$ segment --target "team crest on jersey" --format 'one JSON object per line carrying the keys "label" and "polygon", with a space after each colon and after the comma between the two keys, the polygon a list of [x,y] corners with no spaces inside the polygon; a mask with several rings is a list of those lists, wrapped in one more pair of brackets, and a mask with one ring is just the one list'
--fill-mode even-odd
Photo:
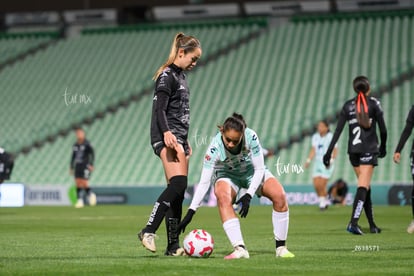
{"label": "team crest on jersey", "polygon": [[208,161],[212,160],[211,159],[210,155],[206,154],[205,156],[205,160]]}

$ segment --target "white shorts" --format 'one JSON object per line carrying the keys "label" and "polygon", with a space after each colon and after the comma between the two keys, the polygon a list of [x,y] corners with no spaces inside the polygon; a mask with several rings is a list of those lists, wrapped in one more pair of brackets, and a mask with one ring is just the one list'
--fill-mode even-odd
{"label": "white shorts", "polygon": [[[227,177],[223,178],[217,178],[214,184],[218,182],[219,181],[223,181],[229,184],[234,191],[236,192],[237,196],[236,195],[236,200],[246,194],[247,190],[246,188],[243,188],[238,185],[237,184],[237,180],[230,178]],[[261,188],[266,180],[267,181],[270,178],[275,178],[273,174],[267,169],[265,169],[264,177],[263,178],[262,182],[256,191],[256,195],[260,197],[262,196],[261,190]]]}
{"label": "white shorts", "polygon": [[316,160],[315,160],[313,165],[312,176],[313,178],[317,177],[321,177],[327,179],[329,179],[332,175],[334,170],[334,166],[333,164],[328,168],[326,168],[322,161]]}

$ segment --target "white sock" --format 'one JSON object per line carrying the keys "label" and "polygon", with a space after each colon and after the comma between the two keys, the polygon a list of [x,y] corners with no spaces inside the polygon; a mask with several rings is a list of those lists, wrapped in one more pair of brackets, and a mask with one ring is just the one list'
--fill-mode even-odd
{"label": "white sock", "polygon": [[234,218],[228,220],[223,223],[223,227],[226,234],[233,247],[235,247],[239,245],[241,245],[245,246],[242,236],[239,219],[238,218]]}
{"label": "white sock", "polygon": [[272,216],[273,230],[274,232],[275,240],[279,240],[284,241],[287,239],[288,230],[289,226],[289,210],[285,212],[278,212],[274,210],[273,209]]}
{"label": "white sock", "polygon": [[320,208],[324,208],[326,204],[325,203],[325,197],[321,196],[319,198],[319,206]]}

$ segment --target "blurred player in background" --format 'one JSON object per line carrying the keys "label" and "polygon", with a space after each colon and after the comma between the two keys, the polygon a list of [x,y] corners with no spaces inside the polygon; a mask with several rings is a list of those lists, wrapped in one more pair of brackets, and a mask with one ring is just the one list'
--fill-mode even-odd
{"label": "blurred player in background", "polygon": [[72,148],[72,154],[70,162],[70,174],[74,176],[77,189],[77,202],[75,205],[76,208],[80,208],[84,207],[84,197],[86,193],[90,207],[91,206],[95,206],[97,202],[96,201],[96,196],[91,190],[88,183],[92,172],[94,169],[94,161],[95,157],[93,148],[89,141],[86,139],[85,132],[82,128],[77,128],[75,131],[77,141],[75,143]]}
{"label": "blurred player in background", "polygon": [[248,213],[251,199],[255,194],[269,198],[273,204],[272,220],[274,236],[276,243],[276,257],[295,257],[292,253],[287,250],[286,243],[289,221],[289,214],[288,205],[283,187],[265,166],[263,152],[257,135],[253,130],[246,127],[246,123],[241,115],[234,113],[231,117],[227,118],[223,125],[219,127],[220,131],[211,142],[205,155],[203,168],[199,184],[187,213],[179,227],[182,232],[190,222],[210,186],[214,185],[219,211],[225,232],[234,249],[233,253],[224,258],[229,259],[250,258],[242,236],[239,220],[233,208],[233,202],[241,205],[239,213],[242,218],[246,217]]}
{"label": "blurred player in background", "polygon": [[167,231],[168,244],[164,255],[173,256],[184,255],[184,251],[179,244],[179,233],[177,229],[182,213],[182,204],[187,186],[188,164],[188,158],[191,154],[191,149],[188,139],[188,133],[190,120],[189,89],[184,71],[190,70],[195,66],[202,53],[200,41],[194,37],[178,33],[174,38],[168,60],[158,70],[152,78],[156,81],[153,102],[151,125],[151,144],[155,153],[161,159],[167,182],[167,186],[155,203],[146,226],[137,235],[145,248],[152,252],[156,252],[154,236],[165,216]]}
{"label": "blurred player in background", "polygon": [[[364,208],[370,227],[370,233],[380,233],[381,229],[376,226],[373,217],[370,182],[373,174],[374,168],[378,164],[377,159],[385,157],[386,153],[386,146],[387,132],[382,109],[379,101],[373,97],[369,96],[371,91],[369,81],[365,76],[357,76],[353,82],[353,87],[358,97],[346,101],[339,116],[338,123],[334,135],[327,151],[323,158],[324,164],[329,167],[332,154],[335,144],[339,138],[346,122],[349,124],[349,135],[348,150],[349,158],[358,179],[358,188],[354,199],[352,215],[350,222],[347,227],[347,231],[354,234],[360,235],[364,234],[357,223]],[[380,131],[381,143],[378,147],[378,139],[376,129],[377,123]]]}
{"label": "blurred player in background", "polygon": [[348,191],[348,186],[346,182],[342,179],[338,179],[329,187],[328,194],[329,199],[332,205],[333,204],[337,204],[346,205],[346,198]]}
{"label": "blurred player in background", "polygon": [[10,179],[12,171],[14,166],[14,162],[13,157],[10,153],[6,152],[3,148],[0,147],[0,184],[3,183],[4,180],[6,180]]}
{"label": "blurred player in background", "polygon": [[317,131],[312,137],[312,146],[309,154],[307,159],[305,163],[305,168],[308,168],[313,158],[315,158],[315,161],[313,165],[312,175],[314,187],[319,199],[319,206],[320,210],[324,210],[329,207],[329,203],[327,189],[327,184],[329,179],[332,175],[334,170],[333,162],[337,155],[337,146],[335,145],[330,163],[330,167],[326,168],[323,163],[323,155],[327,150],[330,143],[332,139],[333,134],[329,130],[329,125],[327,121],[323,120],[318,123]]}
{"label": "blurred player in background", "polygon": [[[399,164],[401,159],[401,152],[406,142],[411,134],[412,130],[414,126],[414,105],[413,105],[407,117],[405,127],[402,133],[395,151],[393,158],[395,163]],[[413,218],[412,222],[408,225],[407,232],[410,233],[414,233],[414,142],[413,142],[411,150],[411,170],[413,182],[413,184],[411,196],[412,214]]]}

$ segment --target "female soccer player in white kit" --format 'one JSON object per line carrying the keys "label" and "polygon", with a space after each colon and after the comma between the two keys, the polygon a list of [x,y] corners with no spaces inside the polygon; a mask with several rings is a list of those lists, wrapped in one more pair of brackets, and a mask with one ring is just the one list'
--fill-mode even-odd
{"label": "female soccer player in white kit", "polygon": [[283,187],[265,166],[263,152],[257,134],[251,129],[247,128],[243,117],[235,112],[231,117],[227,118],[210,144],[205,156],[200,181],[188,211],[177,229],[184,231],[186,226],[191,222],[192,218],[211,184],[214,185],[219,210],[224,230],[234,249],[233,253],[224,258],[229,259],[250,258],[242,236],[239,220],[233,208],[232,203],[241,204],[239,215],[243,218],[247,216],[249,209],[251,198],[255,195],[268,197],[273,203],[272,219],[274,236],[276,243],[276,257],[295,257],[292,253],[287,250],[286,243],[289,221],[289,213],[287,201]]}
{"label": "female soccer player in white kit", "polygon": [[329,125],[327,121],[323,120],[318,123],[317,131],[312,137],[312,146],[307,159],[305,163],[305,168],[308,168],[312,159],[316,159],[315,160],[313,165],[312,176],[314,187],[319,199],[319,206],[320,210],[324,210],[328,207],[329,203],[327,189],[327,184],[329,179],[332,175],[334,170],[333,160],[336,158],[337,152],[337,146],[333,149],[331,164],[327,169],[323,163],[323,157],[332,139],[333,135],[329,130]]}

